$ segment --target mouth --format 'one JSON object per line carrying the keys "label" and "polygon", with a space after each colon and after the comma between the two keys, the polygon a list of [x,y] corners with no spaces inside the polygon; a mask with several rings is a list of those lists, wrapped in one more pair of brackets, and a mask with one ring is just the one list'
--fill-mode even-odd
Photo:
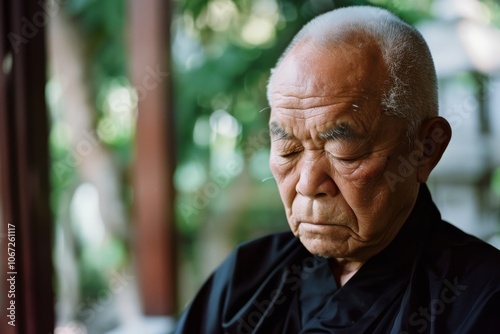
{"label": "mouth", "polygon": [[300,221],[297,223],[301,224],[305,224],[317,226],[342,226],[344,225],[332,223],[319,222],[311,221]]}
{"label": "mouth", "polygon": [[311,232],[323,233],[328,232],[333,232],[333,230],[343,229],[347,229],[352,230],[349,226],[341,224],[335,223],[316,222],[304,221],[299,221],[297,226],[303,229],[307,230]]}
{"label": "mouth", "polygon": [[304,227],[311,229],[324,229],[329,228],[346,227],[341,225],[329,223],[319,222],[299,221],[299,224],[297,225],[301,225]]}

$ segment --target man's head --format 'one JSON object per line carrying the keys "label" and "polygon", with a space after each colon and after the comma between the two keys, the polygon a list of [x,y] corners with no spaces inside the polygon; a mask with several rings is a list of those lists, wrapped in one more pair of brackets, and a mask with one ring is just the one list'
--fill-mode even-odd
{"label": "man's head", "polygon": [[381,250],[393,239],[408,216],[416,199],[420,183],[425,182],[444,151],[452,133],[448,123],[437,115],[438,108],[435,70],[426,44],[416,30],[386,11],[370,7],[351,7],[323,14],[309,23],[299,32],[281,58],[272,74],[268,88],[268,97],[271,108],[270,126],[271,134],[271,149],[270,166],[279,188],[291,229],[310,252],[349,261],[364,261]]}

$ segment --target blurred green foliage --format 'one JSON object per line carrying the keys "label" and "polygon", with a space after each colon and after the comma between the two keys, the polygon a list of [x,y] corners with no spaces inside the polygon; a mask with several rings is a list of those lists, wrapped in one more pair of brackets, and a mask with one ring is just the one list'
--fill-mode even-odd
{"label": "blurred green foliage", "polygon": [[105,91],[107,87],[113,79],[126,77],[126,54],[124,32],[125,34],[125,19],[126,1],[122,0],[108,0],[104,1],[88,0],[70,0],[66,2],[64,9],[76,22],[82,35],[85,39],[83,42],[86,46],[88,57],[88,64],[82,64],[90,69],[88,75],[95,99]]}
{"label": "blurred green foliage", "polygon": [[[259,193],[262,189],[276,199],[280,199],[271,181],[263,184],[260,179],[271,175],[267,169],[267,160],[253,163],[256,154],[265,152],[268,144],[261,131],[266,131],[268,115],[266,93],[266,87],[270,70],[298,30],[313,17],[337,7],[369,3],[361,0],[347,1],[231,1],[227,0],[201,1],[180,1],[174,16],[173,35],[173,69],[175,108],[178,127],[178,155],[179,171],[196,161],[200,182],[185,190],[179,188],[178,211],[178,223],[180,231],[188,238],[194,237],[201,226],[220,198],[211,199],[203,188],[210,179],[210,172],[221,168],[211,161],[217,154],[214,126],[209,129],[204,143],[196,142],[197,126],[205,120],[211,121],[215,111],[222,110],[238,121],[238,133],[230,156],[221,159],[236,159],[242,163],[242,173],[253,174],[254,187],[241,190]],[[245,231],[258,229],[258,225],[284,227],[282,210],[278,201],[274,201],[275,206],[267,207],[264,214],[260,212],[262,208],[248,206],[248,211],[240,214],[239,225],[234,231],[234,238],[238,241],[248,238]],[[176,185],[187,183],[184,173],[176,173]],[[197,207],[193,200],[193,196],[210,203],[205,206]],[[225,210],[233,210],[231,200],[225,204]],[[231,185],[220,186],[225,189]]]}
{"label": "blurred green foliage", "polygon": [[[272,181],[261,182],[268,177],[266,128],[268,115],[266,95],[266,86],[270,71],[296,32],[313,17],[334,8],[353,5],[374,5],[390,9],[412,24],[431,18],[432,0],[422,0],[414,2],[398,0],[312,0],[308,1],[290,0],[273,1],[269,0],[179,0],[174,3],[172,26],[172,68],[174,115],[176,120],[177,158],[175,181],[178,190],[177,221],[182,244],[187,254],[193,253],[194,244],[209,217],[221,218],[223,212],[234,211],[238,205],[237,226],[231,226],[228,232],[235,242],[247,239],[259,230],[264,231],[286,227],[276,188]],[[78,26],[86,47],[87,64],[82,64],[86,71],[94,105],[96,126],[110,114],[106,112],[106,99],[112,90],[118,88],[131,89],[127,77],[125,36],[126,30],[126,0],[68,0],[64,8]],[[118,163],[123,181],[123,198],[129,209],[132,201],[127,171],[131,162],[133,142],[133,131],[125,131],[123,135],[103,141]],[[66,200],[61,195],[68,186],[78,184],[74,169],[60,177],[53,174],[53,204],[55,213],[60,202]],[[97,267],[82,261],[83,295],[94,294],[106,283],[93,280]],[[63,161],[70,152],[61,142],[58,125],[54,123],[51,144],[53,161]],[[229,192],[235,185],[236,179],[243,176],[251,181],[243,184],[236,192],[249,192],[252,201],[237,202],[237,196]],[[484,4],[492,9],[492,21],[499,25],[500,13],[496,0],[484,0]],[[494,187],[498,192],[500,180],[496,173]],[[122,249],[125,244],[124,240],[115,244],[117,249]],[[236,166],[235,171],[227,169],[229,162]]]}
{"label": "blurred green foliage", "polygon": [[[96,129],[99,129],[99,122],[110,117],[109,107],[106,100],[112,91],[118,87],[127,87],[126,55],[124,34],[125,30],[125,12],[126,2],[122,0],[95,1],[91,0],[70,0],[65,2],[62,9],[76,27],[80,37],[79,43],[84,47],[84,63],[80,64],[85,74],[85,83],[89,93],[90,106],[95,114],[91,115]],[[68,135],[60,115],[64,112],[60,103],[61,93],[57,82],[50,80],[47,86],[47,100],[53,116],[50,138],[51,158],[52,162],[51,175],[52,187],[51,202],[57,225],[71,223],[66,220],[74,192],[82,182],[78,173],[79,159],[87,158],[70,148]],[[73,231],[75,244],[73,250],[78,260],[79,289],[82,300],[95,299],[108,288],[106,274],[111,269],[120,266],[129,261],[126,240],[111,236],[100,250],[89,248],[79,236],[77,231]],[[119,178],[123,179],[123,200],[129,209],[131,203],[127,170],[132,156],[133,131],[124,131],[120,129],[112,138],[99,137],[100,142],[112,155],[118,169]],[[124,128],[124,123],[115,121],[117,128]]]}

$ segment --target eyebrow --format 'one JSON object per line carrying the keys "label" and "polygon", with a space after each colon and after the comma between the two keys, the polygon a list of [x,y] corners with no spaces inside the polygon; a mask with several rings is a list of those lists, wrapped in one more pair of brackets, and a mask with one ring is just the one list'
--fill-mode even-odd
{"label": "eyebrow", "polygon": [[[337,141],[339,140],[351,142],[359,139],[363,136],[352,128],[349,124],[345,123],[340,123],[334,127],[324,132],[318,133],[318,137],[323,140],[328,141]],[[288,133],[285,129],[281,128],[275,121],[270,124],[270,133],[272,137],[277,140],[287,139],[291,139],[295,138],[292,134]]]}
{"label": "eyebrow", "polygon": [[276,122],[272,122],[270,125],[270,134],[277,139],[290,139],[294,137],[294,136],[290,134],[285,130],[279,126]]}
{"label": "eyebrow", "polygon": [[346,123],[340,123],[334,127],[324,132],[318,134],[318,137],[323,140],[329,141],[330,140],[335,140],[354,141],[359,139],[363,136]]}

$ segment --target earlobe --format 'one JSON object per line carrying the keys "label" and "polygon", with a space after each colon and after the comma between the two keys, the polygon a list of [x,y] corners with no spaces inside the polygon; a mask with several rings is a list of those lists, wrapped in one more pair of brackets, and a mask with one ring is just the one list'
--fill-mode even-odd
{"label": "earlobe", "polygon": [[421,125],[417,142],[417,146],[420,151],[421,158],[417,168],[417,175],[419,183],[425,183],[427,180],[431,172],[440,160],[447,147],[452,135],[452,131],[450,125],[446,119],[436,116],[423,121]]}

